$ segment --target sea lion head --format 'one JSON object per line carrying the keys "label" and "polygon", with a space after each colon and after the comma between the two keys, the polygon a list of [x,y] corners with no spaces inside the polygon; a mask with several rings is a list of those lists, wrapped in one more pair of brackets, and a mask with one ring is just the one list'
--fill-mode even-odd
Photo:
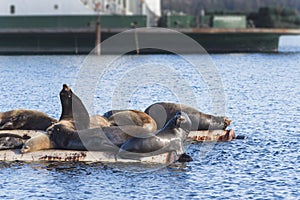
{"label": "sea lion head", "polygon": [[186,113],[182,112],[177,112],[174,117],[170,120],[169,121],[165,126],[165,128],[176,128],[176,129],[180,128],[184,130],[185,132],[189,133],[191,129],[192,123],[190,119]]}
{"label": "sea lion head", "polygon": [[54,124],[47,128],[47,130],[46,130],[49,135],[57,134],[64,133],[62,134],[67,134],[71,133],[75,130],[75,126],[73,122],[71,121],[66,120],[62,120]]}
{"label": "sea lion head", "polygon": [[27,153],[36,151],[40,150],[49,149],[53,148],[54,146],[51,141],[48,135],[43,133],[42,133],[38,135],[34,137],[33,137],[26,141],[21,149],[21,153]]}
{"label": "sea lion head", "polygon": [[67,84],[63,84],[63,87],[61,91],[60,92],[60,98],[66,98],[71,99],[72,97],[72,93],[73,93],[71,89]]}
{"label": "sea lion head", "polygon": [[225,128],[224,129],[231,124],[231,120],[226,117],[224,117],[224,126]]}
{"label": "sea lion head", "polygon": [[47,134],[48,134],[50,139],[56,146],[61,148],[67,146],[67,143],[71,140],[72,134],[73,134],[75,130],[75,126],[73,122],[72,121],[64,120],[59,121],[59,122],[52,125],[47,129]]}

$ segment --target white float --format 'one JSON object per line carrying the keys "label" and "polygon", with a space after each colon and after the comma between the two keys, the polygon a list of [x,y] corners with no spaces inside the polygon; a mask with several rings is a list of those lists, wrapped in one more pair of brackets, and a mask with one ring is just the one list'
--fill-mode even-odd
{"label": "white float", "polygon": [[[122,162],[127,163],[134,162],[145,163],[168,164],[172,163],[177,161],[179,157],[175,152],[171,152],[153,156],[148,157],[144,157],[137,160],[127,159],[118,158],[114,153],[108,152],[88,151],[66,150],[61,150],[55,149],[45,150],[34,152],[22,154],[19,149],[15,149],[11,150],[0,150],[0,161],[24,161],[28,162],[39,161],[51,161],[74,162],[104,162],[109,163]],[[223,141],[229,141],[233,139],[235,135],[233,130],[212,130],[208,131],[191,131],[188,137],[188,141],[204,142]],[[33,137],[39,134],[46,132],[42,131],[30,130],[1,130],[0,135],[7,134],[14,134],[18,135],[22,137],[26,136]]]}

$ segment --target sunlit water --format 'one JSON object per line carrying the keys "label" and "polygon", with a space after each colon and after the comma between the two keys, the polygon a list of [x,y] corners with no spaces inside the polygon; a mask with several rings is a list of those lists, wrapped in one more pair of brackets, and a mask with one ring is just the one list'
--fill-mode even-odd
{"label": "sunlit water", "polygon": [[[24,163],[20,162],[0,163],[0,199],[126,199],[130,198],[147,199],[174,199],[184,198],[207,199],[211,198],[224,199],[296,199],[300,197],[300,131],[299,127],[300,121],[300,48],[291,44],[291,40],[281,41],[281,54],[226,54],[210,55],[217,68],[224,91],[223,100],[225,105],[222,111],[233,121],[231,127],[239,134],[246,135],[248,139],[222,143],[197,144],[189,146],[188,152],[195,160],[183,166],[160,167],[152,166],[137,166],[117,164],[85,163],[74,164],[68,163]],[[1,84],[0,111],[21,108],[40,110],[55,118],[59,117],[61,109],[58,95],[64,82],[75,87],[79,70],[86,56],[0,56],[0,76]],[[127,105],[131,108],[144,109],[150,104],[156,101],[172,100],[177,101],[178,94],[174,94],[157,84],[140,86],[131,78],[139,87],[134,90]],[[99,78],[105,83],[95,91],[87,91],[87,94],[94,94],[94,108],[93,112],[102,113],[115,105],[111,89],[115,83],[116,77],[120,77],[117,71],[107,72],[106,77]],[[200,110],[210,113],[216,113],[211,102],[211,93],[205,85],[205,80],[195,80],[194,74],[187,75],[188,71],[182,76],[191,82],[191,89],[198,99],[197,105]],[[138,65],[146,62],[158,60],[162,66],[172,64],[177,69],[184,71],[186,66],[182,59],[173,55],[149,55],[138,57],[130,57]],[[201,57],[190,55],[200,62]],[[182,91],[182,95],[189,94],[188,91]],[[148,77],[147,73],[140,76]]]}

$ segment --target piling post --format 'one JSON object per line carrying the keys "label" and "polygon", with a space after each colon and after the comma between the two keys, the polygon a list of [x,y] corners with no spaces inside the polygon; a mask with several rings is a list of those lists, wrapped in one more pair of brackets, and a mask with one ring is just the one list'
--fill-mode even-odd
{"label": "piling post", "polygon": [[136,48],[136,52],[138,56],[140,54],[139,45],[138,35],[137,26],[137,22],[135,22],[134,21],[133,26],[135,30],[134,31],[135,42]]}
{"label": "piling post", "polygon": [[97,55],[101,55],[101,25],[100,18],[100,14],[99,12],[97,17],[96,32],[96,51]]}

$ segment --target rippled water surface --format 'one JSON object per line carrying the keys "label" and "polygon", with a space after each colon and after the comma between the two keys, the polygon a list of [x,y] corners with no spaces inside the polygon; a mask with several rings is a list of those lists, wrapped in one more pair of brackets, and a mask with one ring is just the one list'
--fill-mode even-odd
{"label": "rippled water surface", "polygon": [[[128,59],[132,62],[115,61],[124,68],[116,68],[113,64],[104,76],[95,80],[98,86],[95,90],[86,90],[86,96],[93,94],[93,112],[101,113],[118,104],[118,100],[127,94],[114,95],[120,86],[119,81],[125,79],[132,89],[126,105],[131,108],[142,109],[156,101],[179,101],[181,95],[189,97],[191,91],[197,100],[198,108],[204,112],[213,113],[223,112],[233,121],[231,127],[239,134],[246,135],[248,139],[222,143],[195,144],[189,146],[187,151],[195,160],[183,166],[178,165],[166,167],[113,164],[89,163],[26,163],[20,162],[0,163],[0,199],[126,199],[130,198],[147,199],[177,199],[181,198],[210,199],[300,199],[300,131],[299,127],[300,121],[300,54],[294,48],[288,53],[286,45],[280,54],[226,54],[210,55],[220,76],[218,84],[224,91],[222,100],[224,109],[215,108],[212,100],[214,88],[208,88],[205,78],[199,79],[181,58],[173,55],[165,55],[129,56],[123,59]],[[0,111],[19,108],[36,109],[44,112],[58,119],[61,109],[58,95],[64,82],[75,87],[78,82],[78,75],[86,56],[0,56]],[[126,71],[134,70],[136,65],[152,64],[173,67],[175,73],[170,75],[176,84],[162,75],[167,72],[161,67],[162,80],[168,80],[163,84],[157,83],[140,83],[141,77],[151,77],[146,71],[139,71],[140,76]],[[190,91],[179,89],[173,85],[182,85],[187,82],[190,87]],[[202,62],[203,56],[189,55],[194,59]],[[176,73],[180,74],[185,81],[176,79]],[[180,91],[179,95],[171,92]],[[91,72],[89,76],[98,75]],[[167,88],[168,84],[175,88]],[[98,83],[99,79],[105,84]]]}

